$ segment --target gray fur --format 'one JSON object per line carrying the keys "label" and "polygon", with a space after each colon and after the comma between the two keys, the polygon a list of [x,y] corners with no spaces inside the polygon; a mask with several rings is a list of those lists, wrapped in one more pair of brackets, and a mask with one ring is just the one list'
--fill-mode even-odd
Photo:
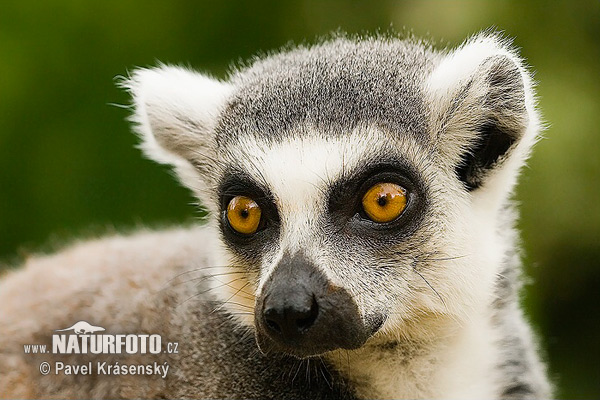
{"label": "gray fur", "polygon": [[343,37],[309,48],[299,48],[260,60],[232,75],[231,82],[237,88],[228,104],[217,130],[217,140],[224,145],[230,137],[242,134],[251,134],[265,136],[273,140],[283,137],[299,124],[314,125],[327,134],[341,135],[362,124],[373,124],[391,132],[414,135],[423,140],[427,137],[426,114],[423,94],[420,85],[426,73],[431,70],[436,56],[427,46],[415,41],[401,41],[389,38],[369,38],[357,42]]}

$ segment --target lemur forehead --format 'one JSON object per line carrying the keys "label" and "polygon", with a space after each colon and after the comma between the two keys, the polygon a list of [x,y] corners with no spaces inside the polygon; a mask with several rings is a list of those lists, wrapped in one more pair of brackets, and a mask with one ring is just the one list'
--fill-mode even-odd
{"label": "lemur forehead", "polygon": [[217,142],[227,142],[233,135],[250,134],[277,141],[299,124],[307,124],[324,128],[320,130],[332,136],[343,135],[361,125],[375,125],[400,135],[410,134],[424,141],[427,135],[427,113],[422,89],[424,80],[433,68],[435,55],[424,45],[410,41],[374,39],[357,41],[338,39],[308,48],[300,48],[267,57],[236,73],[230,79],[235,89],[222,115],[217,131]]}
{"label": "lemur forehead", "polygon": [[395,138],[387,137],[375,128],[361,128],[343,136],[331,136],[315,134],[294,135],[285,140],[273,142],[263,138],[251,136],[241,136],[236,140],[236,144],[228,148],[226,157],[233,169],[242,171],[255,182],[273,194],[280,204],[294,209],[314,207],[317,203],[322,205],[329,188],[338,183],[354,177],[363,171],[379,163],[404,165],[418,171],[424,168],[424,145],[409,136]]}

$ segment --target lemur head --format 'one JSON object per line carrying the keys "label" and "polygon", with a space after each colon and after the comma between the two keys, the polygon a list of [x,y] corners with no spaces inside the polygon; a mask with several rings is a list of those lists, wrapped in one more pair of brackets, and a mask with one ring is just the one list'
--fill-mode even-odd
{"label": "lemur head", "polygon": [[220,288],[227,305],[242,322],[255,328],[259,346],[306,358],[339,348],[356,349],[374,337],[408,334],[434,318],[469,319],[491,303],[507,240],[503,236],[502,210],[506,207],[519,170],[536,138],[539,124],[529,75],[516,53],[496,34],[480,34],[453,51],[438,52],[417,41],[376,38],[357,40],[338,38],[307,48],[301,47],[261,59],[234,73],[224,82],[181,68],[164,66],[135,71],[126,85],[134,97],[134,119],[145,153],[155,161],[172,165],[183,183],[191,189],[211,213],[210,224],[220,231],[222,262],[242,276]]}

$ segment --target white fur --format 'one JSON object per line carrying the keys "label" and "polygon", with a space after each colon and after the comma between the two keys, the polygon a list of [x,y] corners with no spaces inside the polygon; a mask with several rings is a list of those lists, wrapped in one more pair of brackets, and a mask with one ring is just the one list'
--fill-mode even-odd
{"label": "white fur", "polygon": [[452,93],[469,79],[473,75],[484,60],[495,55],[505,55],[519,64],[517,56],[512,52],[495,36],[480,35],[469,39],[456,49],[450,52],[438,65],[429,78],[427,82],[430,91],[436,92],[438,95],[445,96]]}
{"label": "white fur", "polygon": [[[212,157],[207,148],[212,139],[211,133],[217,118],[233,88],[230,84],[184,68],[171,66],[163,66],[152,69],[137,69],[129,79],[122,84],[132,95],[135,112],[131,118],[135,128],[141,139],[140,147],[148,157],[160,163],[173,166],[183,184],[192,189],[196,195],[202,196],[204,185],[199,172],[191,163],[193,157]],[[168,131],[169,138],[176,143],[189,149],[191,153],[187,157],[166,147],[164,143],[159,143],[156,136],[163,130]],[[195,129],[182,122],[182,117],[201,128]]]}
{"label": "white fur", "polygon": [[452,321],[437,317],[432,322],[425,319],[417,322],[424,324],[423,331],[428,330],[426,335],[403,337],[396,356],[391,351],[384,359],[374,346],[384,337],[375,337],[362,348],[354,351],[338,350],[327,355],[328,359],[356,385],[359,397],[364,398],[398,399],[403,398],[476,399],[494,399],[494,374],[492,373],[497,355],[489,322],[485,315],[479,315],[466,324],[458,325]]}

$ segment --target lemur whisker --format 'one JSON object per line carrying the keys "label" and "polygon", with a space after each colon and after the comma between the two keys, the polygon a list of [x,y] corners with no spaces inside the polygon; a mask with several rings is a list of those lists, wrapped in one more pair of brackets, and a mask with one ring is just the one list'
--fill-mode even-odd
{"label": "lemur whisker", "polygon": [[222,305],[214,309],[211,313],[213,313],[219,310],[233,298],[241,291],[247,286],[251,283],[249,282],[247,282],[242,286],[233,294],[226,300],[224,301]]}
{"label": "lemur whisker", "polygon": [[[240,266],[230,265],[223,265],[221,266],[217,266],[203,267],[195,268],[181,272],[176,275],[168,281],[166,282],[168,283],[176,279],[181,276],[192,273],[197,272],[199,272],[211,269],[226,268],[244,268]],[[244,271],[239,271],[242,272]]]}
{"label": "lemur whisker", "polygon": [[[238,296],[243,299],[254,301],[255,299],[254,294],[241,290],[237,290],[239,289],[234,286],[232,286],[233,283],[238,282],[243,279],[245,278],[243,277],[238,279],[227,282],[225,282],[221,281],[217,279],[214,279],[223,284],[217,287],[209,288],[209,290],[213,289],[217,289],[223,287],[228,287],[235,290],[239,291],[235,294]],[[244,287],[251,283],[247,282],[244,286]],[[245,296],[241,296],[240,293],[247,295]]]}
{"label": "lemur whisker", "polygon": [[327,376],[329,373],[329,372],[325,364],[321,358],[319,358],[320,361],[319,370],[325,381],[330,389],[333,389],[333,382],[330,382]]}
{"label": "lemur whisker", "polygon": [[223,284],[213,287],[211,287],[205,290],[199,292],[187,298],[182,302],[175,307],[178,308],[185,303],[190,300],[201,295],[209,292],[209,291],[217,289],[228,285],[241,279],[242,278],[240,278],[227,283],[222,283],[224,282],[218,281]]}
{"label": "lemur whisker", "polygon": [[422,258],[418,261],[422,262],[441,261],[449,261],[469,257],[469,255],[463,255],[459,256],[450,257],[436,258],[430,258],[428,257]]}
{"label": "lemur whisker", "polygon": [[261,166],[257,164],[255,159],[247,156],[246,160],[253,168],[259,179],[263,185],[268,186],[268,181],[264,175],[263,170]]}
{"label": "lemur whisker", "polygon": [[244,330],[240,337],[234,344],[235,345],[236,345],[242,342],[250,339],[254,339],[254,333],[250,330]]}
{"label": "lemur whisker", "polygon": [[216,274],[202,275],[197,277],[191,278],[178,282],[171,282],[178,278],[175,278],[170,280],[161,290],[191,282],[202,282],[207,279],[219,277],[224,276],[228,276],[240,274],[243,274],[243,272],[233,271],[228,272],[224,272]]}
{"label": "lemur whisker", "polygon": [[300,360],[297,365],[296,371],[292,379],[292,383],[294,383],[295,380],[298,375],[298,374],[302,368],[302,361],[304,360]]}
{"label": "lemur whisker", "polygon": [[[220,193],[224,196],[236,196],[241,194],[240,192],[236,191],[229,191],[227,190]],[[256,200],[265,200],[263,201],[271,200],[267,197],[269,196],[253,196],[253,199]]]}
{"label": "lemur whisker", "polygon": [[[252,293],[244,291],[239,291],[241,292],[237,293],[235,297],[253,302],[255,301],[255,295]],[[233,286],[231,286],[227,283],[220,287],[226,286],[229,287],[234,290],[237,290],[237,288]],[[213,289],[215,288],[211,288],[209,289]]]}
{"label": "lemur whisker", "polygon": [[305,183],[306,183],[312,186],[316,189],[319,190],[317,191],[323,195],[326,195],[327,193],[325,189],[317,185],[316,183],[304,180],[301,181]]}
{"label": "lemur whisker", "polygon": [[[329,187],[330,186],[328,180],[311,169],[307,169],[307,172],[308,171],[314,175],[317,179],[323,183],[325,187]],[[320,187],[315,183],[308,181],[303,181],[310,184],[318,190],[321,194],[326,195],[327,195],[327,191],[322,187]],[[325,175],[328,176],[329,174],[326,167],[326,171]]]}
{"label": "lemur whisker", "polygon": [[[223,304],[232,305],[250,310],[254,310],[254,307],[242,304],[237,302],[227,301],[228,302],[223,302]],[[253,312],[249,311],[249,313],[254,314]],[[219,311],[217,310],[213,310],[213,312]]]}
{"label": "lemur whisker", "polygon": [[305,372],[306,378],[308,382],[308,386],[310,389],[310,358],[307,358],[306,361],[306,368]]}
{"label": "lemur whisker", "polygon": [[426,278],[413,266],[412,271],[414,272],[423,279],[423,280],[427,285],[437,296],[445,307],[447,308],[446,304],[444,300],[434,287],[430,284]]}
{"label": "lemur whisker", "polygon": [[[245,308],[249,310],[253,310],[255,308],[254,307],[247,305],[231,301],[227,301],[227,304],[233,305]],[[203,299],[203,302],[206,303],[211,303],[220,304],[224,303],[224,301],[216,299]]]}

